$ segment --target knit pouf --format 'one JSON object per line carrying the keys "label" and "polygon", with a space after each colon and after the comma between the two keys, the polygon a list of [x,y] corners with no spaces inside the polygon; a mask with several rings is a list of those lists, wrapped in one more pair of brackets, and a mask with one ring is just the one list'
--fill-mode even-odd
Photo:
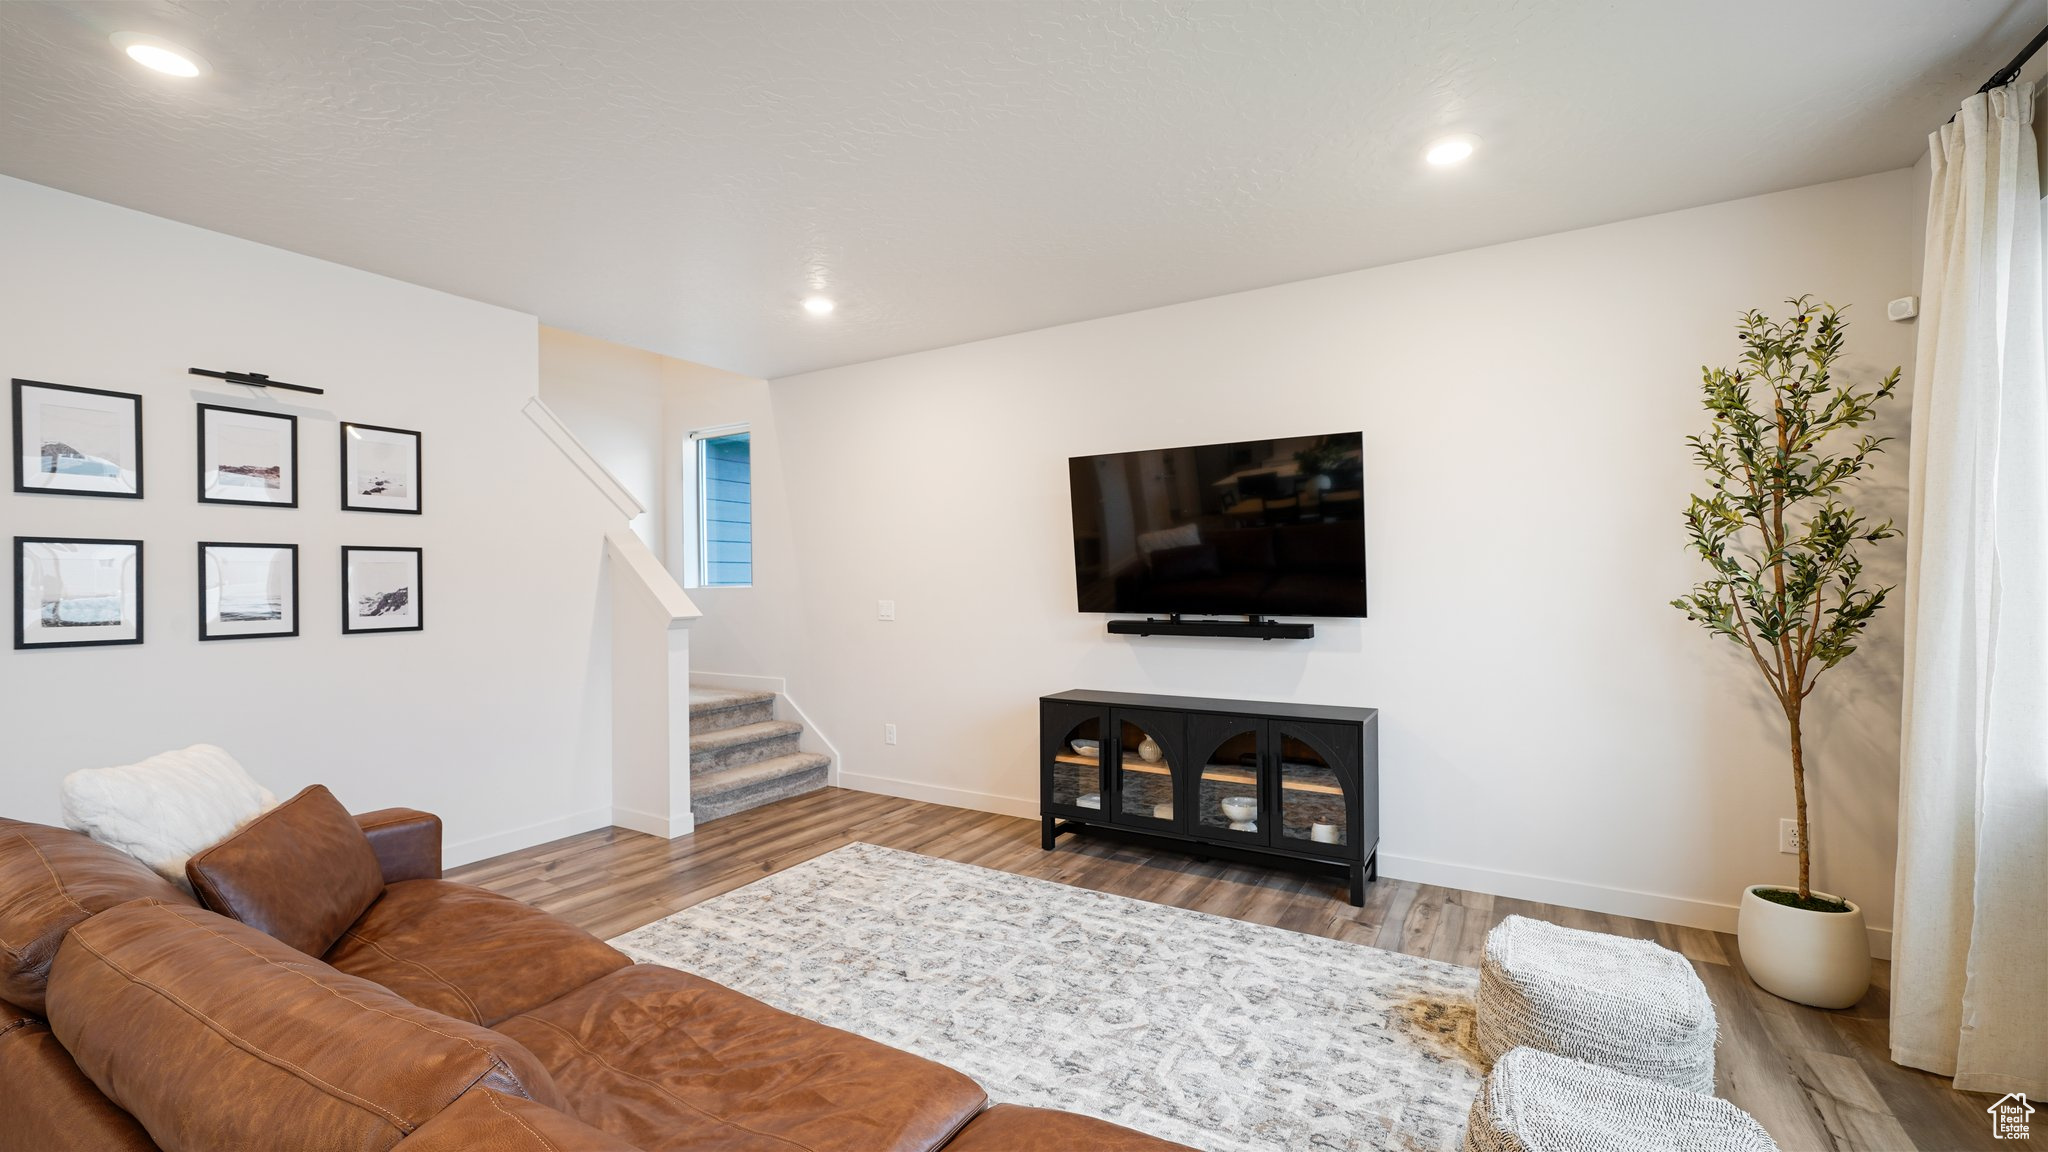
{"label": "knit pouf", "polygon": [[1715,1014],[1708,993],[1687,959],[1652,942],[1560,927],[1543,921],[1510,915],[1488,934],[1480,975],[1475,1036],[1488,1062],[1522,1046],[1582,1061],[1680,1089],[1711,1094],[1714,1088]]}
{"label": "knit pouf", "polygon": [[1528,1048],[1515,1048],[1495,1063],[1470,1111],[1463,1152],[1779,1152],[1775,1143],[1755,1118],[1723,1099],[1668,1087]]}

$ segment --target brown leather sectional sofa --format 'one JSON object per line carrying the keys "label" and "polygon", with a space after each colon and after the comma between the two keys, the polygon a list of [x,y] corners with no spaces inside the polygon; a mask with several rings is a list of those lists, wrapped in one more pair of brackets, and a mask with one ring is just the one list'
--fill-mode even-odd
{"label": "brown leather sectional sofa", "polygon": [[966,1076],[910,1054],[791,1015],[684,971],[639,964],[566,922],[518,901],[440,879],[440,820],[425,813],[393,809],[352,818],[316,787],[191,862],[199,902],[125,855],[67,830],[0,819],[0,1152],[284,1152],[288,1150],[687,1152],[1188,1152],[1182,1147],[1083,1116],[1012,1106],[988,1107],[984,1091]]}

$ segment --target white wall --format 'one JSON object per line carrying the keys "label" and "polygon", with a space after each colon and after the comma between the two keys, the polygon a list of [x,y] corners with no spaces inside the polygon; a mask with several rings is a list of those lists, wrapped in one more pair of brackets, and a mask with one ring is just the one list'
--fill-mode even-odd
{"label": "white wall", "polygon": [[[591,452],[650,512],[634,521],[634,528],[682,583],[703,615],[691,627],[692,666],[701,673],[780,678],[787,675],[801,645],[787,618],[801,601],[802,572],[794,557],[780,449],[768,382],[545,326],[540,329],[540,395]],[[694,549],[687,512],[695,507],[692,432],[744,424],[752,433],[754,586],[741,588],[696,586]]]}
{"label": "white wall", "polygon": [[[0,353],[7,375],[144,395],[147,498],[137,501],[0,493],[0,534],[136,537],[146,541],[146,644],[123,648],[0,652],[0,813],[55,823],[58,781],[71,769],[125,762],[201,740],[222,744],[280,795],[323,782],[354,810],[407,804],[443,814],[453,863],[609,823],[607,650],[601,633],[603,533],[622,518],[519,413],[538,383],[534,318],[13,180],[0,179]],[[300,509],[204,507],[195,501],[194,400],[262,406],[249,390],[186,375],[193,366],[259,371],[327,389],[325,396],[277,396],[299,419]],[[196,640],[196,540],[295,542],[301,549],[301,637],[201,643]],[[422,430],[425,515],[413,518],[338,510],[337,418]],[[426,628],[422,633],[340,636],[339,547],[343,544],[424,546]]]}
{"label": "white wall", "polygon": [[[792,537],[787,475],[768,382],[680,361],[668,362],[665,442],[672,454],[670,507],[695,508],[694,473],[689,436],[692,431],[743,424],[749,429],[752,491],[753,584],[748,587],[690,587],[690,595],[704,615],[692,626],[692,663],[697,672],[786,678],[807,647],[792,624],[803,600],[807,574],[798,557]],[[673,572],[694,573],[694,549],[679,515],[667,554]]]}
{"label": "white wall", "polygon": [[[1794,858],[1777,852],[1778,819],[1793,812],[1782,725],[1745,655],[1667,606],[1702,574],[1685,549],[1679,516],[1698,480],[1682,438],[1706,424],[1697,399],[1700,365],[1734,360],[1736,315],[1804,292],[1851,307],[1854,369],[1872,372],[1911,362],[1912,327],[1885,320],[1884,301],[1914,291],[1911,177],[1903,171],[801,376],[771,386],[802,592],[756,617],[755,628],[780,627],[792,688],[842,751],[849,785],[1035,816],[1037,696],[1076,687],[1366,705],[1382,709],[1383,862],[1389,875],[1725,928],[1742,884],[1792,877]],[[1149,639],[1107,636],[1101,616],[1075,612],[1065,466],[1069,455],[1361,428],[1366,434],[1370,620],[1321,622],[1311,643]],[[1819,885],[1863,902],[1880,926],[1888,921],[1893,860],[1900,649],[1893,610],[1853,661],[1826,676],[1808,714]],[[1865,502],[1880,515],[1903,508],[1903,441]],[[1875,549],[1870,568],[1881,580],[1903,571],[1901,547]],[[896,600],[897,623],[876,620],[876,599]],[[901,744],[883,746],[883,723],[899,725]]]}
{"label": "white wall", "polygon": [[669,358],[544,325],[539,331],[539,395],[546,404],[646,511],[631,522],[636,533],[658,555],[662,553],[669,516],[664,453],[658,434],[662,426],[664,406],[663,370]]}

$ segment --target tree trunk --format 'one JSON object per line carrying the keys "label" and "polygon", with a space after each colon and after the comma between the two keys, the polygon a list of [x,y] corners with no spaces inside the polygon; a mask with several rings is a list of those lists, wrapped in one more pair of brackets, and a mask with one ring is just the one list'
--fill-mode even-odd
{"label": "tree trunk", "polygon": [[1795,796],[1799,870],[1798,893],[1802,901],[1810,898],[1810,876],[1809,833],[1803,759],[1801,709],[1796,701],[1787,710],[1791,759]]}

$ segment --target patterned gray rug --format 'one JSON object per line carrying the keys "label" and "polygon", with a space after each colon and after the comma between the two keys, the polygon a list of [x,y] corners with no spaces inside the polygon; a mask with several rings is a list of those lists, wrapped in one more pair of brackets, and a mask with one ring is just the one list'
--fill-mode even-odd
{"label": "patterned gray rug", "polygon": [[789,1011],[925,1056],[975,1077],[996,1100],[1089,1113],[1211,1152],[1456,1149],[1481,1078],[1472,1032],[1475,970],[860,843],[856,843],[719,896],[611,941],[636,959],[696,972]]}

